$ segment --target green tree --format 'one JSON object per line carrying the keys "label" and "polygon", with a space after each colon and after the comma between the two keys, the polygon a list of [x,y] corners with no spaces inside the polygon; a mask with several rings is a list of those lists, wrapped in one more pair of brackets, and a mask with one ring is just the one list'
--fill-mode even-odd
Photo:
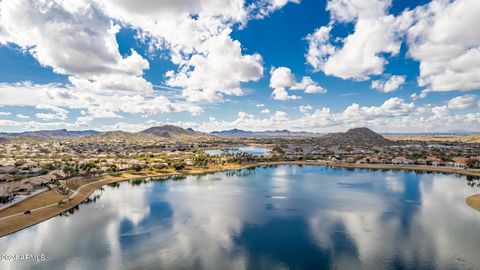
{"label": "green tree", "polygon": [[107,170],[107,172],[112,173],[114,173],[118,171],[118,169],[116,165],[114,164],[113,164],[109,166]]}
{"label": "green tree", "polygon": [[466,166],[469,168],[476,168],[478,165],[478,161],[474,159],[468,159],[466,162]]}
{"label": "green tree", "polygon": [[83,163],[80,165],[80,169],[84,171],[87,176],[91,176],[98,168],[98,167],[95,161],[87,161],[89,162]]}
{"label": "green tree", "polygon": [[173,168],[178,171],[184,170],[186,165],[184,164],[186,163],[180,162],[172,164]]}

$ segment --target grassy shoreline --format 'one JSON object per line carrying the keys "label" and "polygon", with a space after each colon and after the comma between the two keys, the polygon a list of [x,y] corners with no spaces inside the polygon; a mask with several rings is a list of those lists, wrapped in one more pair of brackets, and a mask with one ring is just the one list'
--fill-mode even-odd
{"label": "grassy shoreline", "polygon": [[[445,167],[417,166],[382,164],[357,164],[335,163],[323,161],[317,161],[313,162],[305,161],[286,161],[282,162],[261,162],[249,164],[229,164],[224,166],[208,168],[198,168],[187,171],[179,172],[147,172],[140,174],[124,173],[118,176],[112,176],[104,177],[97,181],[91,182],[81,186],[70,196],[66,203],[58,205],[58,197],[54,197],[53,201],[57,202],[38,207],[40,200],[34,196],[16,205],[7,208],[0,211],[0,237],[10,234],[34,225],[54,217],[73,208],[78,205],[91,195],[97,189],[105,185],[120,182],[148,177],[161,177],[177,175],[193,175],[256,167],[260,166],[283,165],[321,165],[341,168],[362,169],[391,170],[403,170],[446,173],[451,173],[463,175],[480,176],[480,170],[468,170],[459,168]],[[473,208],[480,211],[480,194],[476,194],[466,199],[466,203]],[[31,214],[22,214],[27,209],[31,209]]]}

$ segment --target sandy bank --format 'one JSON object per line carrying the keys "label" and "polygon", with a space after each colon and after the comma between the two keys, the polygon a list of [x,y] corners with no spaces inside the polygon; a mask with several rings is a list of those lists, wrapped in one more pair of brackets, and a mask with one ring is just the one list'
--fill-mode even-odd
{"label": "sandy bank", "polygon": [[466,203],[471,207],[477,210],[478,211],[480,211],[480,194],[476,194],[476,195],[471,196],[466,199]]}

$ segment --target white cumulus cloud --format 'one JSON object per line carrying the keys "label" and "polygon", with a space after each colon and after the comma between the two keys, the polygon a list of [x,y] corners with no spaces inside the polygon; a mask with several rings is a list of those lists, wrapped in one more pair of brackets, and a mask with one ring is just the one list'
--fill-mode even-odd
{"label": "white cumulus cloud", "polygon": [[300,112],[305,113],[306,113],[313,109],[314,108],[310,105],[308,104],[306,105],[300,105],[298,108]]}
{"label": "white cumulus cloud", "polygon": [[302,97],[294,95],[289,95],[287,89],[294,90],[302,90],[306,93],[326,93],[326,89],[323,88],[315,82],[308,76],[304,76],[301,81],[297,82],[295,76],[289,68],[285,67],[278,67],[271,70],[270,86],[273,90],[272,94],[273,98],[278,100],[299,99]]}
{"label": "white cumulus cloud", "polygon": [[[419,62],[418,86],[425,88],[420,95],[416,94],[414,98],[425,97],[428,92],[459,90],[463,91],[480,89],[480,35],[475,30],[480,24],[480,1],[474,0],[459,0],[455,1],[433,0],[427,4],[418,6],[411,10],[405,10],[397,16],[388,13],[392,0],[367,0],[363,1],[347,0],[328,0],[326,9],[330,12],[331,18],[330,23],[317,29],[306,37],[309,44],[306,59],[315,71],[322,71],[327,75],[335,76],[343,79],[368,80],[373,75],[382,75],[389,57],[398,55],[402,40],[406,42],[408,52],[406,56]],[[331,33],[332,29],[339,23],[354,24],[354,32],[343,38],[332,38]],[[373,81],[372,87],[387,92],[400,81],[390,84],[380,81]]]}
{"label": "white cumulus cloud", "polygon": [[[72,83],[89,80],[94,84],[105,85],[105,81],[109,82],[109,90],[148,91],[152,85],[140,77],[145,69],[149,69],[149,63],[136,52],[132,50],[129,56],[123,56],[119,53],[116,35],[120,29],[109,17],[104,14],[98,5],[91,1],[83,0],[73,2],[61,1],[8,0],[2,2],[2,29],[0,33],[0,44],[12,43],[17,45],[30,54],[43,66],[50,67],[57,73],[71,76]],[[116,76],[116,84],[113,88],[111,76]],[[136,81],[141,86],[133,87],[131,81]],[[120,82],[129,82],[123,86]]]}
{"label": "white cumulus cloud", "polygon": [[434,0],[427,5],[418,7],[411,11],[405,11],[401,18],[408,27],[407,36],[409,48],[409,56],[420,62],[420,75],[418,79],[419,86],[426,87],[427,91],[475,90],[480,89],[480,36],[476,30],[480,24],[480,1],[474,0],[464,0],[450,1]]}
{"label": "white cumulus cloud", "polygon": [[372,88],[386,93],[391,92],[396,90],[402,85],[405,83],[405,76],[396,75],[392,75],[386,80],[373,80],[371,84]]}
{"label": "white cumulus cloud", "polygon": [[29,119],[30,117],[30,116],[22,114],[18,114],[16,115],[18,118],[25,119]]}
{"label": "white cumulus cloud", "polygon": [[448,108],[453,109],[467,109],[479,107],[477,100],[477,96],[473,95],[465,95],[461,96],[458,96],[448,101]]}
{"label": "white cumulus cloud", "polygon": [[267,114],[271,113],[270,112],[270,110],[266,108],[262,110],[261,109],[260,113]]}
{"label": "white cumulus cloud", "polygon": [[247,55],[243,55],[241,51],[241,44],[230,37],[231,29],[227,29],[218,35],[210,38],[196,48],[202,53],[190,55],[183,55],[182,60],[178,62],[179,66],[179,71],[169,71],[167,74],[168,79],[166,83],[170,86],[184,88],[183,95],[187,100],[195,102],[205,101],[209,102],[222,101],[224,95],[242,96],[243,92],[240,86],[241,82],[255,81],[259,80],[263,75],[263,65],[262,58],[259,54]]}
{"label": "white cumulus cloud", "polygon": [[[370,75],[377,75],[382,74],[385,65],[387,61],[383,55],[388,54],[394,55],[398,54],[400,47],[400,41],[397,32],[395,17],[386,13],[391,3],[390,1],[372,0],[363,1],[343,0],[330,0],[327,5],[327,9],[331,14],[331,23],[327,26],[322,26],[307,36],[309,47],[306,57],[308,63],[317,71],[322,70],[325,74],[343,78],[341,79],[368,80]],[[355,23],[354,32],[341,40],[339,44],[334,43],[330,35],[333,25],[337,22]]]}

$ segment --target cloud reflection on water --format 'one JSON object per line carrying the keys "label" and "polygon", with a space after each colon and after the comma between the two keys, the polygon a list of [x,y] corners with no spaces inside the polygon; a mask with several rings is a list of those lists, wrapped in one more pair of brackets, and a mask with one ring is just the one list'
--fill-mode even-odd
{"label": "cloud reflection on water", "polygon": [[68,217],[58,217],[7,237],[0,239],[0,252],[7,254],[30,252],[44,253],[48,258],[45,264],[0,263],[1,269],[35,268],[40,269],[112,269],[145,267],[170,268],[242,269],[251,268],[315,268],[319,266],[344,269],[401,268],[451,268],[480,267],[478,253],[480,216],[465,205],[464,199],[479,190],[467,187],[465,179],[449,175],[357,170],[353,171],[310,166],[280,166],[271,168],[259,168],[239,173],[220,173],[201,176],[190,176],[178,181],[149,182],[136,186],[124,182],[118,188],[106,187],[94,204],[81,205],[79,211]]}

